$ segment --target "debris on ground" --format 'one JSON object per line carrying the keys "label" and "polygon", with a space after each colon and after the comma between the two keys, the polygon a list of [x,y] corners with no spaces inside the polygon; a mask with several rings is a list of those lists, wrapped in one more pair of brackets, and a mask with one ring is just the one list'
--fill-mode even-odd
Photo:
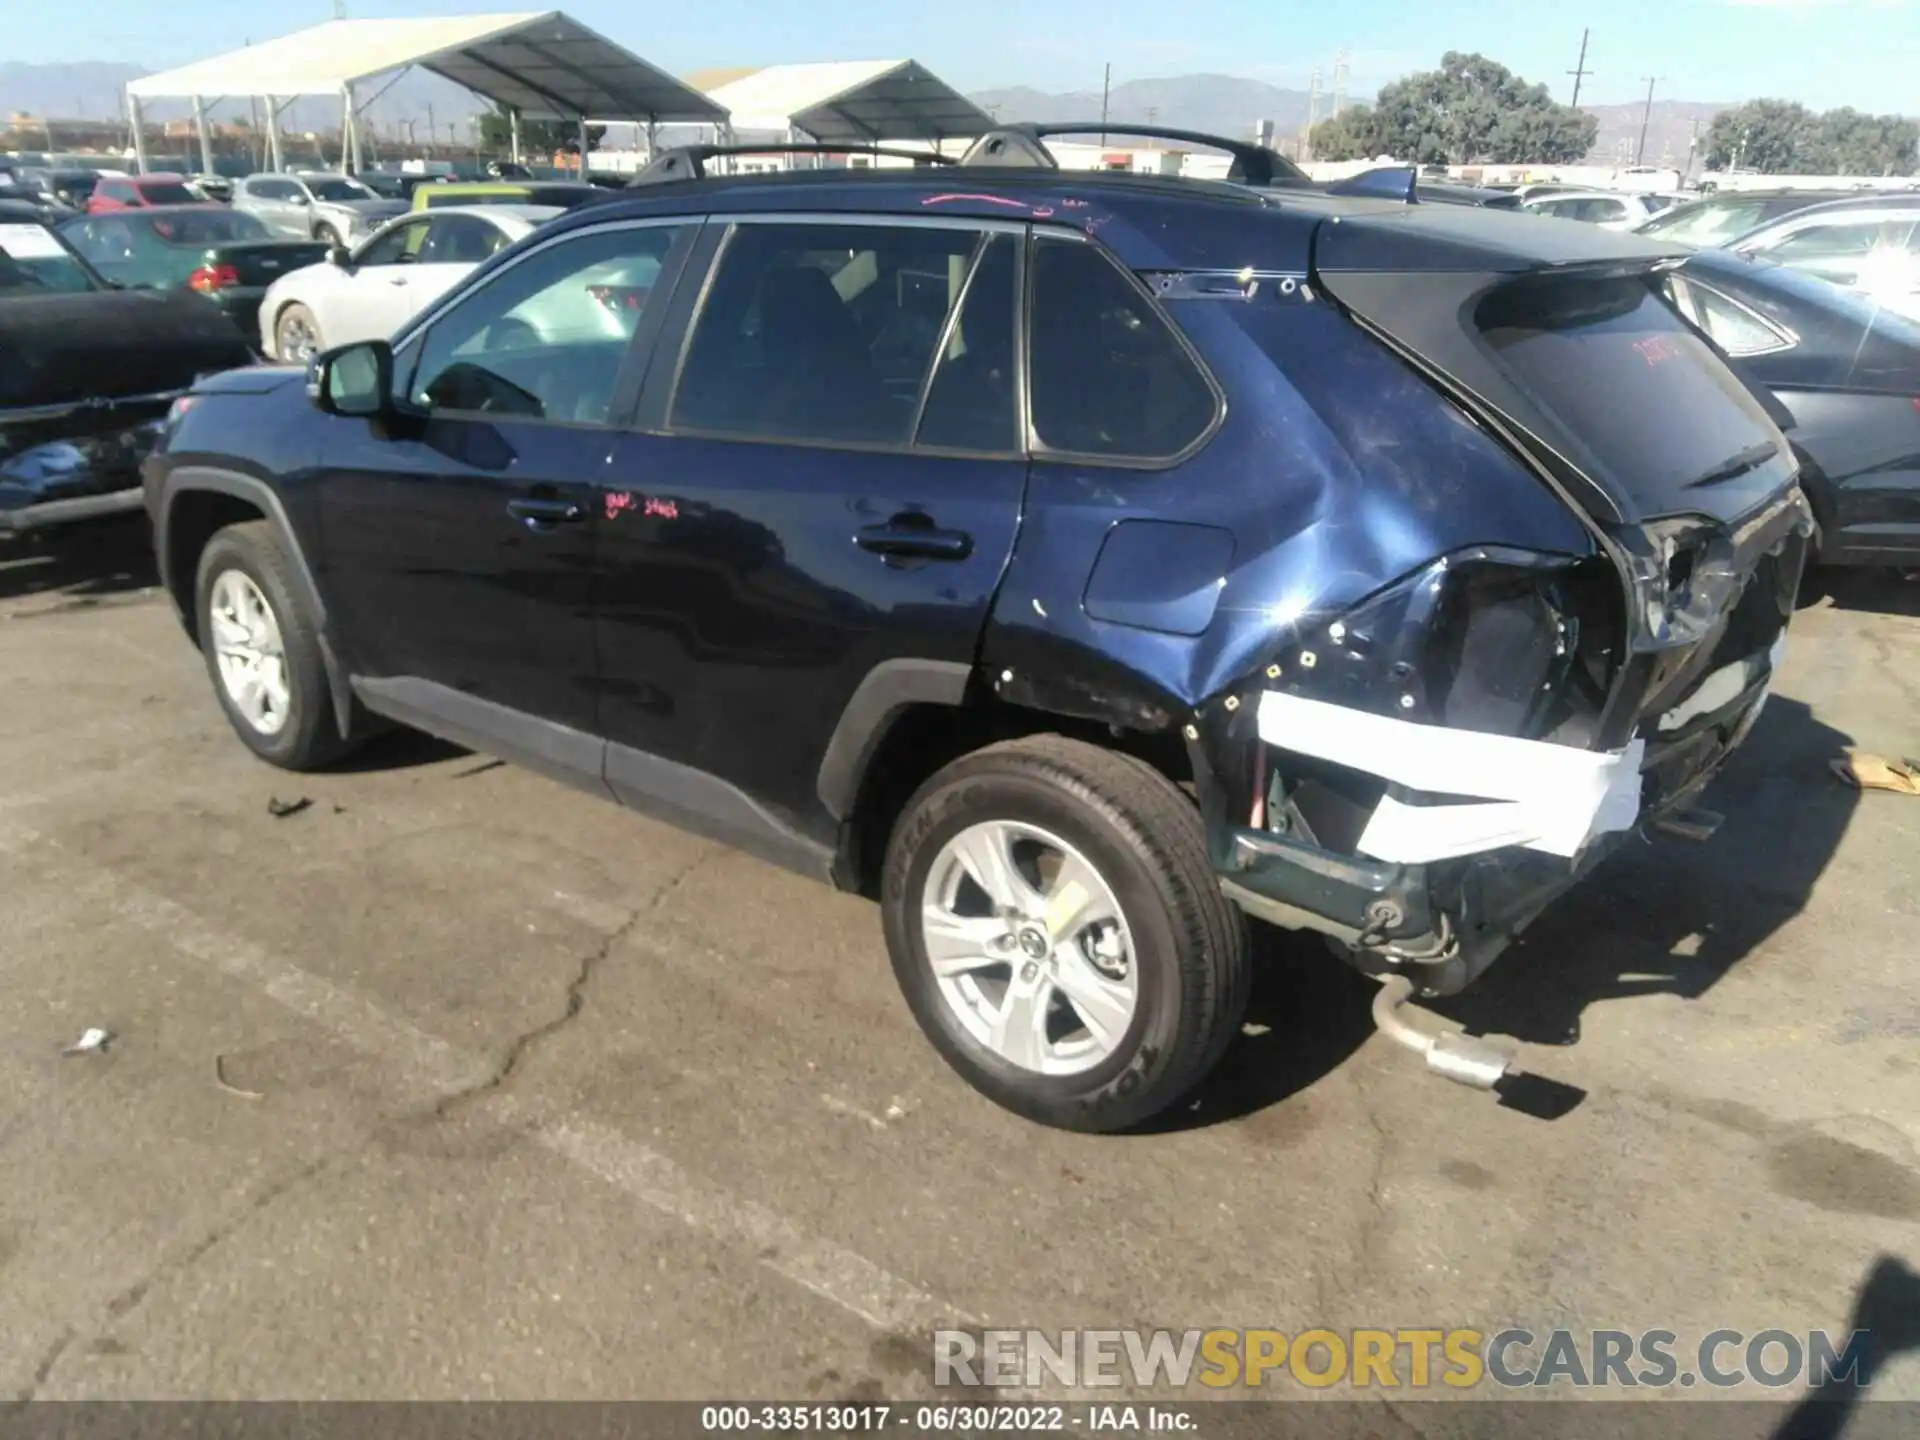
{"label": "debris on ground", "polygon": [[1831,762],[1831,770],[1843,782],[1859,790],[1877,790],[1920,797],[1920,762],[1887,758],[1855,750]]}
{"label": "debris on ground", "polygon": [[214,1064],[216,1083],[224,1090],[239,1097],[254,1100],[264,1098],[264,1093],[243,1088],[232,1083],[225,1077],[225,1055],[216,1055]]}
{"label": "debris on ground", "polygon": [[105,1051],[114,1038],[112,1033],[100,1027],[90,1027],[71,1045],[62,1050],[62,1054],[70,1056]]}
{"label": "debris on ground", "polygon": [[303,796],[291,801],[284,801],[276,797],[270,797],[267,808],[270,815],[275,818],[285,818],[302,812],[310,808],[313,802],[309,797]]}

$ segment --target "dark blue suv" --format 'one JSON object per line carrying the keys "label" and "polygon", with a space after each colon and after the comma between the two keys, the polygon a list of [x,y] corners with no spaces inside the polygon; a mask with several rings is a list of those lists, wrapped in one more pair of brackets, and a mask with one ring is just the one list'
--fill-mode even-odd
{"label": "dark blue suv", "polygon": [[1629,831],[1672,821],[1749,729],[1770,683],[1811,528],[1790,451],[1763,406],[1664,297],[1668,247],[1537,217],[1321,191],[1273,162],[1237,183],[1058,171],[1034,130],[989,136],[959,165],[710,178],[699,165],[584,207],[500,254],[392,339],[335,350],[302,371],[256,367],[205,381],[177,409],[145,477],[164,577],[238,735],[264,760],[295,770],[325,765],[393,721],[502,755],[879,900],[896,976],[931,1042],[979,1090],[1039,1121],[1099,1131],[1136,1123],[1189,1091],[1237,1034],[1249,986],[1245,916],[1318,932],[1382,984],[1381,1023],[1451,1077],[1491,1086],[1509,1059],[1489,1043],[1413,1030],[1394,1007],[1469,984],[1519,929]]}

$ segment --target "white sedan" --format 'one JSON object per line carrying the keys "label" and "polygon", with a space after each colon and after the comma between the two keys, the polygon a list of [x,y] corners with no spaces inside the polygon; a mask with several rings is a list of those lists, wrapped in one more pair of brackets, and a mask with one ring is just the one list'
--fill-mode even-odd
{"label": "white sedan", "polygon": [[1529,213],[1595,224],[1604,229],[1625,231],[1672,207],[1674,200],[1651,192],[1562,191],[1542,192],[1522,202],[1522,208]]}
{"label": "white sedan", "polygon": [[318,351],[368,339],[387,338],[492,255],[533,232],[542,223],[565,212],[556,207],[527,205],[477,205],[411,213],[387,223],[350,252],[335,250],[327,261],[286,274],[266,290],[259,312],[263,348],[271,358],[300,363]]}

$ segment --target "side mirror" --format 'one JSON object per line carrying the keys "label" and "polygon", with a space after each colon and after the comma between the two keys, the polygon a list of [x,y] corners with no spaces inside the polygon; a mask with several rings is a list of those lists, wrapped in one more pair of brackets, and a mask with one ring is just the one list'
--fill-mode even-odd
{"label": "side mirror", "polygon": [[291,203],[297,206],[304,207],[311,204],[310,198],[304,194],[296,194],[290,197]]}
{"label": "side mirror", "polygon": [[330,247],[326,254],[326,262],[331,265],[343,269],[351,267],[351,253],[346,246],[337,244]]}
{"label": "side mirror", "polygon": [[353,344],[323,353],[310,362],[307,384],[308,396],[319,409],[328,414],[374,419],[390,412],[393,365],[391,346],[385,341],[377,340]]}

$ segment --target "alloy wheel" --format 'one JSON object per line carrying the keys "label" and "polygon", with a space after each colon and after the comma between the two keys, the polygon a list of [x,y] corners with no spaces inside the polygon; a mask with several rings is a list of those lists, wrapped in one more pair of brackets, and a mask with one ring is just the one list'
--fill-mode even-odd
{"label": "alloy wheel", "polygon": [[209,626],[223,688],[235,711],[260,735],[277,735],[286,725],[291,715],[291,695],[286,654],[278,620],[258,584],[242,570],[228,568],[216,577],[209,591]]}
{"label": "alloy wheel", "polygon": [[921,938],[940,995],[970,1036],[1010,1064],[1045,1075],[1071,1075],[1094,1068],[1113,1054],[1128,1034],[1139,1002],[1139,975],[1132,935],[1113,890],[1092,863],[1068,842],[1038,827],[1015,821],[989,821],[971,825],[942,846],[929,871],[921,902]]}

